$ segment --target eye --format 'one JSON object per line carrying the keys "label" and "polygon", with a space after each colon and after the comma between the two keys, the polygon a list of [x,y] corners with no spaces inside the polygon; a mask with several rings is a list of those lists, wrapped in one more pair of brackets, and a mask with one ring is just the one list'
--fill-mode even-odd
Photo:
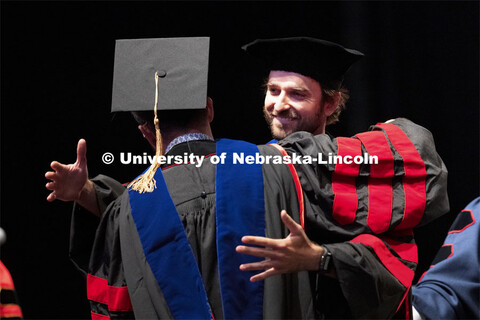
{"label": "eye", "polygon": [[291,91],[290,95],[293,99],[302,100],[306,98],[307,98],[307,93],[304,91],[296,90],[292,90],[294,91]]}
{"label": "eye", "polygon": [[275,96],[280,94],[280,90],[278,88],[274,87],[268,87],[268,91],[270,94],[271,95]]}

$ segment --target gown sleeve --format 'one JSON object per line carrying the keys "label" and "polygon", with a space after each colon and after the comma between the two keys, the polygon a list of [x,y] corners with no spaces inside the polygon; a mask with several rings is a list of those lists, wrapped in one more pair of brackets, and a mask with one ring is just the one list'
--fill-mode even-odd
{"label": "gown sleeve", "polygon": [[[87,298],[90,304],[92,319],[104,319],[108,317],[112,319],[131,319],[135,318],[148,319],[171,318],[163,298],[145,258],[135,225],[132,219],[129,201],[128,192],[125,192],[109,204],[103,212],[101,219],[97,218],[97,228],[92,240],[91,249],[88,253],[88,261],[74,261],[86,276],[87,292]],[[89,234],[91,230],[78,230],[78,234],[82,233]]]}
{"label": "gown sleeve", "polygon": [[101,219],[97,222],[98,226],[92,242],[91,252],[88,263],[80,265],[86,276],[87,290],[87,298],[90,304],[92,319],[103,319],[108,316],[111,319],[129,319],[133,318],[133,310],[127,285],[124,268],[123,255],[121,248],[121,221],[120,216],[123,212],[122,203],[122,198],[129,195],[125,192],[124,196],[119,197],[106,208]]}
{"label": "gown sleeve", "polygon": [[[98,226],[100,219],[90,213],[78,204],[74,203],[72,215],[70,234],[70,241],[69,254],[70,258],[76,267],[85,275],[86,272],[95,237],[95,232]],[[102,214],[106,211],[107,207],[125,191],[125,187],[117,181],[107,176],[99,175],[91,180],[94,184],[97,201],[100,211]]]}
{"label": "gown sleeve", "polygon": [[[279,143],[293,156],[313,156],[315,160],[305,166],[305,157],[301,164],[295,164],[304,191],[305,203],[305,230],[310,239],[328,248],[331,252],[338,281],[333,282],[319,275],[316,290],[318,303],[327,310],[327,318],[345,314],[341,301],[346,301],[351,316],[355,318],[391,318],[407,300],[418,260],[416,247],[413,236],[413,227],[426,223],[448,212],[449,208],[446,186],[447,169],[436,151],[432,135],[428,130],[406,119],[399,118],[389,123],[380,123],[371,127],[369,131],[350,138],[332,138],[325,134],[314,136],[305,132],[296,132]],[[353,159],[358,156],[363,159],[369,155],[377,155],[378,163],[347,163],[330,160],[338,156]]]}

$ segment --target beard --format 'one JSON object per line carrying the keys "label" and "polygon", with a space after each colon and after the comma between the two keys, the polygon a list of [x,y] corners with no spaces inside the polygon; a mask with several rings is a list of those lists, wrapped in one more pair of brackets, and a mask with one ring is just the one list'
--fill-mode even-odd
{"label": "beard", "polygon": [[274,118],[279,117],[291,120],[298,119],[298,114],[293,109],[289,109],[278,113],[269,113],[264,107],[264,116],[266,121],[269,126],[273,138],[279,140],[284,138],[293,132],[293,128],[288,128],[284,126],[277,126],[273,124]]}
{"label": "beard", "polygon": [[[305,131],[313,133],[319,128],[322,123],[322,115],[323,105],[320,105],[320,107],[315,114],[311,117],[302,117],[296,110],[291,108],[283,111],[279,113],[273,112],[268,112],[264,107],[264,117],[266,121],[270,128],[272,136],[275,139],[280,140],[295,132],[300,131]],[[279,118],[288,119],[288,123],[279,123],[278,121],[274,124],[274,118]]]}

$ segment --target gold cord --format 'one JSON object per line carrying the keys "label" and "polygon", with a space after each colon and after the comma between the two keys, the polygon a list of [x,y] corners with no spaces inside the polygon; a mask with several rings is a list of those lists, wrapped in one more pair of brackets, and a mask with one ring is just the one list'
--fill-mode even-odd
{"label": "gold cord", "polygon": [[155,93],[154,118],[154,122],[156,134],[156,153],[154,161],[146,172],[137,178],[129,184],[128,188],[137,191],[141,194],[146,192],[151,193],[156,187],[156,182],[154,178],[155,173],[160,166],[158,159],[162,154],[162,136],[159,127],[159,121],[157,116],[158,96],[158,74],[159,73],[155,72]]}

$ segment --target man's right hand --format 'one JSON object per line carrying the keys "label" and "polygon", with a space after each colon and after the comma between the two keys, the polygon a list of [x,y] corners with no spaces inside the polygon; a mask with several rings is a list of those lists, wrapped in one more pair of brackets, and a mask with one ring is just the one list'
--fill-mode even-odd
{"label": "man's right hand", "polygon": [[55,161],[51,162],[51,168],[55,171],[48,171],[45,175],[46,178],[53,181],[46,183],[46,188],[51,191],[46,200],[51,202],[57,199],[64,201],[77,201],[80,197],[82,191],[88,179],[88,173],[86,155],[86,141],[82,139],[78,141],[77,150],[77,158],[75,163],[66,165]]}
{"label": "man's right hand", "polygon": [[75,201],[80,205],[95,215],[99,216],[100,214],[96,198],[95,189],[92,181],[88,179],[88,174],[86,154],[86,142],[84,139],[80,139],[77,146],[77,158],[75,163],[66,165],[55,161],[51,162],[51,168],[55,171],[48,171],[45,175],[46,178],[53,181],[46,183],[46,188],[51,191],[46,200],[51,202],[57,199],[64,201]]}

